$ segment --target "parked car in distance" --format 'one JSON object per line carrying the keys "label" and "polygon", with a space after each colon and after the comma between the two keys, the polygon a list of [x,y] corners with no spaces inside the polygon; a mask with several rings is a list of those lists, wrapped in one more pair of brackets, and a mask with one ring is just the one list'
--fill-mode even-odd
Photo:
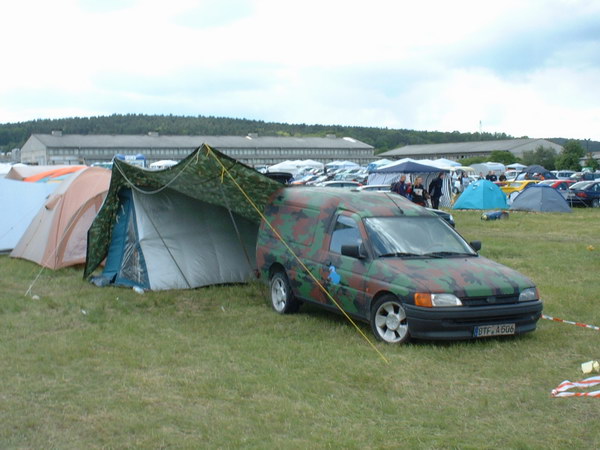
{"label": "parked car in distance", "polygon": [[330,180],[332,181],[327,181],[315,184],[314,186],[326,187],[345,188],[356,188],[360,186],[360,183],[353,181],[344,181]]}
{"label": "parked car in distance", "polygon": [[561,180],[570,179],[572,175],[576,173],[575,171],[571,170],[553,170],[550,172],[555,175],[557,179]]}
{"label": "parked car in distance", "polygon": [[[391,191],[391,185],[365,185],[357,188],[358,191],[366,191],[385,192],[389,192],[390,194],[399,195]],[[455,227],[455,223],[454,218],[451,214],[445,211],[439,209],[429,208],[425,208],[434,213],[444,220],[453,227]]]}
{"label": "parked car in distance", "polygon": [[302,302],[309,302],[369,323],[376,338],[389,343],[404,343],[410,338],[437,339],[474,339],[504,335],[516,335],[533,331],[541,315],[543,305],[534,283],[521,273],[479,255],[480,241],[467,243],[456,231],[425,209],[400,196],[369,192],[313,187],[282,188],[274,194],[266,206],[258,234],[256,260],[261,279],[269,284],[272,309],[281,314],[297,312]]}
{"label": "parked car in distance", "polygon": [[546,185],[558,190],[561,195],[566,198],[568,197],[568,191],[569,187],[573,185],[576,181],[569,179],[558,179],[554,180],[545,180],[538,183],[540,185]]}
{"label": "parked car in distance", "polygon": [[519,192],[527,188],[528,185],[534,184],[539,182],[539,180],[522,180],[518,181],[513,181],[503,186],[501,186],[501,190],[508,196],[514,192],[519,191]]}
{"label": "parked car in distance", "polygon": [[589,206],[597,208],[600,207],[600,181],[581,181],[574,184],[569,188],[567,200],[572,206]]}

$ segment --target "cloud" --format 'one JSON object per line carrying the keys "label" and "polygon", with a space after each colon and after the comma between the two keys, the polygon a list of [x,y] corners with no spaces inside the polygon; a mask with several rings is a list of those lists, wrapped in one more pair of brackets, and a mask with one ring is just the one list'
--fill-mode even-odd
{"label": "cloud", "polygon": [[426,0],[417,2],[310,0],[295,4],[273,0],[171,0],[167,3],[156,0],[103,1],[87,0],[23,0],[0,5],[3,22],[0,39],[12,43],[3,49],[4,60],[11,62],[0,74],[0,122],[28,120],[43,117],[121,113],[212,115],[284,122],[334,124],[449,131],[478,131],[480,120],[485,131],[505,132],[514,136],[600,138],[598,124],[600,41],[600,3],[568,0],[487,2],[464,0],[445,2]]}

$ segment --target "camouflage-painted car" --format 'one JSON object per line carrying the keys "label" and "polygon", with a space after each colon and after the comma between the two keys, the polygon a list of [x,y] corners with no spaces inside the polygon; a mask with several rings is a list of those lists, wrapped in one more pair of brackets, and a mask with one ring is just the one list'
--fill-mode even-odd
{"label": "camouflage-painted car", "polygon": [[446,339],[465,339],[489,336],[519,334],[535,330],[543,307],[533,281],[518,272],[478,255],[480,242],[468,243],[445,222],[429,211],[397,195],[312,187],[282,188],[272,196],[265,209],[265,217],[259,229],[256,258],[262,279],[269,282],[273,308],[280,313],[296,312],[303,301],[312,302],[337,311],[336,303],[347,313],[355,318],[369,322],[377,339],[400,344],[409,338]]}

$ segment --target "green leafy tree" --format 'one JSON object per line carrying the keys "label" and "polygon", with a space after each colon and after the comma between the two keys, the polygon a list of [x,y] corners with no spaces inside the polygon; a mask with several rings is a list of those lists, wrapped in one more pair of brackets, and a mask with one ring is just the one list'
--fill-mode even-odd
{"label": "green leafy tree", "polygon": [[472,157],[461,159],[458,161],[464,166],[469,166],[473,164],[477,164],[489,161],[489,157],[479,156],[477,157]]}
{"label": "green leafy tree", "polygon": [[518,162],[518,158],[512,153],[508,151],[501,151],[495,150],[497,151],[492,151],[487,161],[503,163],[502,164],[506,165],[511,164]]}
{"label": "green leafy tree", "polygon": [[584,162],[584,166],[587,167],[591,168],[592,171],[596,171],[600,167],[600,163],[594,158],[592,153],[588,153],[587,156],[586,160]]}
{"label": "green leafy tree", "polygon": [[523,153],[523,164],[528,165],[540,165],[549,170],[555,169],[556,151],[552,148],[547,148],[542,146],[538,146],[534,151],[527,151]]}
{"label": "green leafy tree", "polygon": [[585,151],[579,142],[571,140],[565,143],[563,150],[560,154],[556,159],[556,168],[560,170],[571,170],[580,171],[581,167],[580,160],[585,155]]}

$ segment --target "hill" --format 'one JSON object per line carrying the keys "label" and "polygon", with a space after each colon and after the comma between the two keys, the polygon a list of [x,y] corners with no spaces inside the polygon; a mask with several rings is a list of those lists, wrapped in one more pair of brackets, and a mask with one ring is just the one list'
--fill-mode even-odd
{"label": "hill", "polygon": [[131,114],[123,115],[115,114],[109,116],[65,118],[61,119],[42,119],[24,122],[0,124],[0,152],[6,152],[14,148],[20,148],[32,133],[49,133],[54,130],[61,130],[66,134],[144,134],[153,131],[168,135],[244,135],[251,133],[273,136],[324,136],[328,134],[352,137],[375,147],[377,153],[410,144],[420,144],[505,139],[511,138],[503,133],[472,133],[425,131],[356,126],[292,124],[223,117],[201,116],[145,115]]}
{"label": "hill", "polygon": [[[49,133],[54,130],[61,130],[67,134],[145,134],[152,131],[167,135],[245,135],[249,133],[272,136],[324,136],[328,134],[352,137],[375,147],[377,153],[407,145],[496,140],[513,138],[505,133],[463,133],[456,131],[449,132],[334,125],[304,124],[292,124],[235,118],[204,116],[180,116],[168,115],[114,114],[109,116],[79,117],[56,119],[41,119],[17,123],[0,124],[0,154],[22,146],[32,133]],[[600,142],[590,141],[580,141],[583,147],[592,151],[600,151]],[[551,140],[562,145],[570,139],[564,138],[552,138]]]}

